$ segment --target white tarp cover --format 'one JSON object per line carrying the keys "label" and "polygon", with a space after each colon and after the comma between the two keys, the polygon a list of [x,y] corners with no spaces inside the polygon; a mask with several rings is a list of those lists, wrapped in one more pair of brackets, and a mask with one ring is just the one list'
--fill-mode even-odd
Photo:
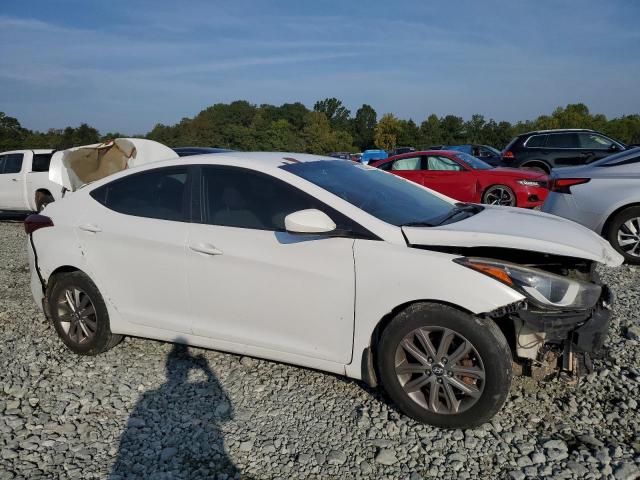
{"label": "white tarp cover", "polygon": [[74,191],[82,185],[92,182],[126,169],[152,162],[177,158],[178,156],[173,150],[155,141],[133,138],[119,138],[103,143],[71,148],[66,150],[55,152],[52,158],[49,173],[49,179],[70,191]]}

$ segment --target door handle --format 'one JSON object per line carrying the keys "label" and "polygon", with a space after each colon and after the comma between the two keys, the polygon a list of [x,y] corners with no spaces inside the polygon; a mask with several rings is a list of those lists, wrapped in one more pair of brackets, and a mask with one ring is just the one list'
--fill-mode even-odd
{"label": "door handle", "polygon": [[93,233],[97,233],[102,231],[102,229],[97,226],[93,224],[84,224],[77,227],[81,230]]}
{"label": "door handle", "polygon": [[12,181],[16,182],[19,180],[16,178],[12,178]]}
{"label": "door handle", "polygon": [[204,254],[213,256],[216,255],[221,255],[224,253],[214,246],[210,244],[202,243],[197,243],[199,244],[189,245],[189,248],[193,251]]}

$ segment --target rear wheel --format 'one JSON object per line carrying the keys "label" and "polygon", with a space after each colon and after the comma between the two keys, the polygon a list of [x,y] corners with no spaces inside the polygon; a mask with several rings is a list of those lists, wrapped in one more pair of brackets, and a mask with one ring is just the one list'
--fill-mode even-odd
{"label": "rear wheel", "polygon": [[50,315],[57,333],[67,347],[75,353],[83,355],[96,355],[108,350],[117,344],[122,339],[122,335],[115,335],[111,333],[107,308],[101,295],[96,286],[86,274],[78,271],[61,274],[55,278],[53,285],[47,292],[47,299]]}
{"label": "rear wheel", "polygon": [[509,391],[511,380],[511,352],[505,337],[495,323],[488,319],[479,319],[450,307],[437,304],[419,303],[409,307],[394,318],[384,331],[377,350],[377,362],[382,384],[392,399],[404,413],[417,420],[441,427],[454,428],[467,428],[485,423],[501,408]]}
{"label": "rear wheel", "polygon": [[625,260],[631,263],[640,263],[640,207],[629,207],[616,214],[610,224],[607,234],[607,239],[616,250],[624,256]]}
{"label": "rear wheel", "polygon": [[482,203],[489,204],[507,206],[516,206],[516,197],[512,189],[504,185],[492,185],[484,192],[482,199]]}

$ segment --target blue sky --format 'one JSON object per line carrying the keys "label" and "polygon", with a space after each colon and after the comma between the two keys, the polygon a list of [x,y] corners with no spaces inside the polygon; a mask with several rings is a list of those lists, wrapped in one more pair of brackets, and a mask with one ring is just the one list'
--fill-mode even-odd
{"label": "blue sky", "polygon": [[341,99],[353,112],[363,103],[371,104],[380,115],[388,112],[420,122],[430,113],[469,116],[475,112],[500,120],[529,119],[566,103],[585,102],[593,111],[613,116],[640,112],[640,3],[632,0],[534,1],[348,1],[186,1],[2,0],[0,7],[0,110],[17,117],[25,127],[42,130],[87,122],[104,132],[144,133],[158,123],[172,124],[214,103],[245,99],[257,104],[301,101],[311,107],[316,100],[332,96]]}

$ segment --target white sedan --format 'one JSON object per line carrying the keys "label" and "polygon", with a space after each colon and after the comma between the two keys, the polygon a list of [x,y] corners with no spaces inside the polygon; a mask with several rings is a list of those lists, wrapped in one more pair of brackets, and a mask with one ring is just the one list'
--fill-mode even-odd
{"label": "white sedan", "polygon": [[509,391],[513,360],[532,368],[549,360],[549,352],[556,352],[560,367],[574,373],[578,358],[603,346],[609,322],[609,291],[591,277],[595,263],[618,266],[623,260],[602,238],[577,224],[550,215],[514,208],[463,204],[385,172],[348,161],[301,154],[265,153],[223,153],[128,165],[101,152],[93,169],[110,173],[99,180],[69,158],[55,165],[52,176],[69,190],[64,198],[24,221],[28,233],[33,295],[67,347],[78,354],[95,355],[114,347],[124,335],[152,338],[243,354],[338,373],[375,385],[381,384],[401,410],[415,419],[443,427],[468,427],[486,422],[501,408]]}

